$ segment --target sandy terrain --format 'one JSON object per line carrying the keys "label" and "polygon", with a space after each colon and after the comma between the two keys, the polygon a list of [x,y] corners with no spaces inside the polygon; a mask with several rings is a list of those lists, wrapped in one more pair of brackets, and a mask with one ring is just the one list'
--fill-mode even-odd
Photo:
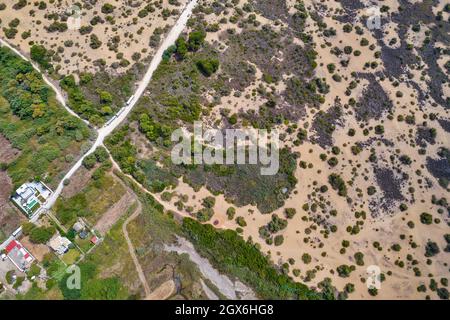
{"label": "sandy terrain", "polygon": [[168,280],[162,284],[157,288],[151,292],[148,296],[145,297],[145,300],[165,300],[169,298],[175,291],[175,284],[173,280]]}
{"label": "sandy terrain", "polygon": [[[95,71],[94,61],[103,59],[110,70],[120,72],[126,71],[133,62],[152,55],[156,50],[150,46],[150,38],[157,28],[162,31],[173,24],[186,1],[180,0],[177,6],[171,5],[165,0],[158,7],[152,6],[154,12],[147,11],[147,16],[140,18],[137,13],[144,10],[148,1],[142,1],[138,3],[138,7],[129,5],[125,0],[113,2],[114,9],[111,13],[107,10],[102,11],[102,7],[111,2],[102,0],[96,2],[94,6],[84,6],[78,15],[70,12],[71,5],[76,2],[64,4],[60,2],[48,3],[46,10],[39,10],[32,3],[19,10],[13,9],[12,5],[7,5],[6,9],[0,12],[3,24],[6,25],[16,18],[20,20],[14,39],[8,39],[12,43],[20,47],[21,51],[26,53],[30,52],[30,43],[37,43],[58,53],[52,60],[60,74],[67,74],[88,71]],[[58,23],[66,23],[68,27],[66,31],[48,31],[53,22],[49,17],[49,13],[59,17]],[[76,16],[79,16],[80,26],[92,30],[81,33],[79,29],[71,30],[71,23]],[[91,48],[91,35],[95,35],[101,43],[100,48]],[[133,54],[139,54],[139,59],[133,59]],[[93,18],[98,19],[96,24],[92,24]],[[23,36],[24,32],[28,34],[24,40]],[[33,9],[33,16],[29,11]],[[120,63],[126,60],[127,64]],[[119,43],[114,42],[119,39]]]}
{"label": "sandy terrain", "polygon": [[30,242],[29,237],[22,237],[20,240],[22,244],[37,260],[38,261],[42,261],[44,256],[49,253],[51,252],[51,250],[47,245],[43,244],[34,244]]}
{"label": "sandy terrain", "polygon": [[[341,5],[334,1],[304,1],[308,5],[326,5],[328,9],[318,10],[328,29],[334,27],[336,34],[326,39],[318,29],[317,23],[308,17],[306,25],[307,32],[312,35],[319,64],[315,76],[325,79],[330,88],[320,109],[325,112],[335,105],[336,98],[341,101],[342,117],[332,136],[332,145],[339,147],[338,164],[334,169],[318,157],[323,152],[330,158],[333,154],[316,143],[306,141],[295,147],[289,140],[285,143],[301,154],[300,160],[313,165],[310,169],[298,168],[295,175],[299,182],[283,207],[273,212],[284,219],[284,208],[295,208],[297,213],[285,229],[277,233],[285,238],[280,246],[269,245],[259,236],[259,228],[271,221],[271,215],[261,215],[255,205],[236,208],[236,217],[244,217],[248,225],[243,228],[243,236],[259,243],[263,252],[270,254],[274,262],[280,265],[289,261],[291,276],[314,287],[326,277],[332,278],[332,283],[341,291],[348,282],[354,284],[356,292],[349,294],[349,299],[422,299],[427,295],[434,299],[438,298],[435,294],[418,292],[417,287],[423,284],[428,285],[431,277],[437,280],[448,277],[449,255],[442,250],[446,245],[443,235],[448,232],[448,217],[435,213],[439,206],[430,202],[432,194],[438,199],[448,195],[426,168],[428,156],[434,158],[440,147],[450,146],[449,135],[431,120],[428,125],[439,130],[433,142],[427,143],[426,152],[418,157],[418,147],[411,125],[396,118],[414,114],[418,124],[432,112],[447,120],[450,114],[440,105],[431,107],[431,99],[420,100],[421,91],[429,91],[429,77],[416,69],[409,69],[417,86],[403,78],[394,86],[392,81],[360,77],[349,95],[344,93],[354,78],[351,73],[374,74],[385,71],[384,61],[373,54],[382,48],[374,33],[367,31],[363,21],[352,23],[353,28],[359,25],[364,31],[363,35],[343,32],[344,23],[332,18]],[[195,191],[180,179],[177,187],[167,191],[172,194],[170,202],[165,202],[160,195],[156,197],[167,207],[177,207],[176,203],[183,199],[182,215],[191,215],[186,208],[195,213],[202,207],[201,200],[208,196],[215,197],[214,215],[209,222],[219,228],[239,228],[235,220],[227,220],[226,211],[230,206],[223,195],[213,196],[205,187]],[[351,97],[358,101],[364,98],[368,91],[374,90],[372,84],[378,82],[393,106],[391,119],[386,118],[387,114],[366,120],[364,128],[372,128],[369,135],[363,134],[362,124],[347,103]],[[242,109],[257,109],[265,99],[245,97],[262,83],[261,72],[257,69],[256,78],[240,97],[231,95],[222,99],[205,121],[212,123],[220,118],[220,108],[228,108],[232,113]],[[319,194],[318,187],[328,185],[328,176],[335,172],[351,185],[347,186],[350,203],[330,188],[327,193]],[[375,297],[371,296],[364,281],[369,277],[365,269],[371,265],[379,266],[386,279]],[[340,65],[342,59],[331,52],[333,45],[342,48],[349,46],[362,52],[357,56],[350,54],[347,66]],[[407,40],[415,46],[413,51],[416,55],[430,27],[424,27],[418,32],[407,31]],[[385,32],[382,39],[386,44],[399,32],[397,24],[388,19],[382,27]],[[423,255],[428,242],[436,242],[441,250],[432,260]],[[355,265],[356,269],[347,277],[338,277],[336,268],[344,264]],[[225,50],[226,45],[215,32],[208,33],[207,40],[217,45],[220,51]],[[425,225],[420,220],[421,212],[429,212],[441,222]],[[310,108],[298,124],[313,123],[317,112]],[[324,205],[316,212],[305,212],[301,207],[307,203]],[[412,159],[412,163],[406,166],[391,159],[401,155]],[[390,9],[389,14],[397,12],[398,1],[383,1]],[[361,142],[368,146],[355,156],[351,147]],[[205,19],[210,23],[218,22],[223,16],[223,12],[219,16],[209,15]],[[373,127],[383,124],[384,133],[378,136],[373,134]],[[364,254],[364,265],[356,265],[355,253]],[[376,166],[367,161],[373,149],[378,159]],[[345,229],[359,223],[358,234],[350,234]],[[302,260],[303,254],[309,254],[313,260],[306,264]],[[329,63],[337,65],[333,74],[326,70]],[[375,195],[368,196],[367,189],[376,186]],[[339,83],[332,78],[336,72],[343,78]],[[399,208],[400,203],[406,203],[408,208],[404,213]],[[441,70],[448,59],[442,58],[438,62]],[[229,27],[241,32],[236,25],[225,24],[224,29]],[[401,244],[400,252],[390,248],[395,244]],[[342,240],[350,242],[342,253]],[[350,129],[357,129],[353,137],[346,134]],[[358,9],[356,15],[363,16],[366,9]],[[443,85],[444,96],[448,94],[449,85]],[[359,211],[366,211],[365,219],[357,215]],[[360,46],[363,38],[367,39],[368,46]],[[402,173],[406,173],[410,178],[403,182]],[[329,214],[331,209],[338,211],[336,217]],[[331,225],[338,229],[334,232],[328,231]],[[399,44],[391,44],[392,48],[399,48]],[[374,247],[374,243],[379,243],[380,250]],[[366,66],[375,60],[377,65]],[[408,226],[412,221],[414,228]]]}

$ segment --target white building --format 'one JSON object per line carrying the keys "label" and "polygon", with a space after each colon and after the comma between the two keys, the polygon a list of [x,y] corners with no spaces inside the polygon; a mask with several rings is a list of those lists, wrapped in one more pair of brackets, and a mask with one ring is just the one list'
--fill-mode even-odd
{"label": "white building", "polygon": [[52,239],[49,240],[48,244],[58,255],[62,255],[66,253],[69,249],[70,244],[71,246],[71,241],[68,239],[59,235],[55,235]]}
{"label": "white building", "polygon": [[12,201],[28,216],[30,216],[38,210],[46,201],[50,196],[52,194],[52,190],[45,185],[44,183],[40,182],[27,182],[18,188],[15,193],[12,197]]}

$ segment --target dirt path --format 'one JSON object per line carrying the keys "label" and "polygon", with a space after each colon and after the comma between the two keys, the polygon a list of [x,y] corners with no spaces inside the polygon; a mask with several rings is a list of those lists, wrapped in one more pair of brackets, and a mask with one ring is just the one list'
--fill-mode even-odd
{"label": "dirt path", "polygon": [[[125,186],[127,190],[125,194],[121,197],[119,201],[117,202],[103,214],[101,216],[99,220],[95,224],[94,228],[104,236],[111,228],[121,217],[127,210],[131,203],[135,200],[137,201],[137,197]],[[122,185],[125,185],[119,180]]]}
{"label": "dirt path", "polygon": [[169,298],[172,295],[176,288],[173,280],[168,280],[160,285],[160,286],[148,295],[146,297],[144,300],[165,300]]}
{"label": "dirt path", "polygon": [[189,215],[180,211],[173,205],[165,202],[160,199],[159,195],[153,193],[149,191],[141,184],[137,181],[130,175],[126,174],[122,171],[120,167],[114,159],[107,148],[106,149],[110,155],[110,160],[111,160],[113,164],[113,168],[116,169],[124,175],[132,180],[141,190],[142,191],[150,195],[156,199],[164,208],[165,210],[169,210],[171,211],[179,217],[177,218],[183,218],[188,216]]}
{"label": "dirt path", "polygon": [[134,212],[131,216],[127,218],[122,227],[122,229],[125,239],[126,239],[129,250],[129,252],[135,265],[139,278],[144,288],[145,294],[147,298],[151,293],[151,291],[146,278],[144,274],[141,266],[137,257],[135,253],[135,250],[128,233],[127,228],[128,224],[132,221],[137,218],[142,211],[142,206],[141,202],[138,201],[138,206]]}

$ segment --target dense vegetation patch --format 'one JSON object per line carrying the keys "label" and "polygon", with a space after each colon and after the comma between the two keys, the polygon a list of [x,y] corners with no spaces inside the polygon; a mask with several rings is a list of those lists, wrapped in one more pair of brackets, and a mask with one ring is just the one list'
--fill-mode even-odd
{"label": "dense vegetation patch", "polygon": [[313,291],[303,284],[295,282],[288,276],[279,272],[273,265],[268,258],[261,253],[255,244],[243,240],[235,231],[229,230],[220,231],[209,225],[204,225],[190,218],[184,218],[182,228],[186,234],[200,253],[208,258],[213,265],[221,271],[231,274],[237,277],[242,281],[252,287],[261,298],[266,299],[329,299],[333,298],[329,296],[324,296],[319,293]]}
{"label": "dense vegetation patch", "polygon": [[20,156],[14,161],[8,165],[8,173],[11,177],[15,185],[21,184],[27,180],[35,178],[51,184],[56,183],[60,173],[74,161],[81,148],[85,150],[87,145],[81,146],[90,137],[90,131],[80,120],[68,114],[57,102],[52,91],[44,82],[41,75],[27,62],[12,53],[9,49],[2,47],[0,51],[0,131],[12,144],[16,148],[21,150]]}

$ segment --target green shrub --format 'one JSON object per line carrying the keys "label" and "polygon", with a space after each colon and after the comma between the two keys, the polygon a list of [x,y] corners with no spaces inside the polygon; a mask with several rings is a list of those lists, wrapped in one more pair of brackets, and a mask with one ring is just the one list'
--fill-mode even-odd
{"label": "green shrub", "polygon": [[[193,219],[184,218],[182,227],[183,231],[193,244],[199,253],[209,258],[211,262],[218,270],[235,276],[245,283],[253,288],[258,296],[263,299],[316,299],[325,298],[322,295],[309,289],[305,285],[295,282],[288,276],[277,271],[267,257],[263,255],[253,243],[244,241],[235,231],[229,230],[217,230],[211,225],[203,225]],[[332,298],[327,295],[326,298]]]}

